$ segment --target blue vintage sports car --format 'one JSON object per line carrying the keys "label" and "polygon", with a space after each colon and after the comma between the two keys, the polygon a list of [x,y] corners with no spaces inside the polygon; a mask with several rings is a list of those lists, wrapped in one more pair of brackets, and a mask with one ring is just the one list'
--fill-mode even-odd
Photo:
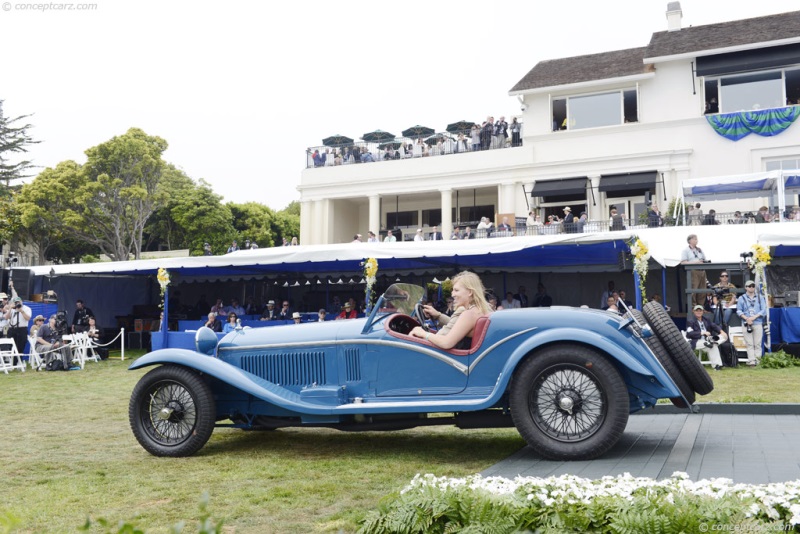
{"label": "blue vintage sports car", "polygon": [[156,456],[188,456],[203,448],[216,425],[269,430],[292,426],[322,426],[346,430],[394,430],[426,425],[453,424],[461,428],[515,426],[529,445],[546,458],[571,460],[595,458],[613,446],[624,432],[629,413],[648,408],[664,397],[687,409],[695,401],[695,393],[706,394],[714,388],[711,379],[663,308],[656,302],[622,316],[603,311],[562,307],[501,310],[477,322],[470,350],[443,350],[408,334],[414,326],[424,325],[421,306],[424,288],[408,284],[394,284],[382,295],[369,317],[362,319],[236,330],[219,340],[209,328],[197,331],[196,350],[161,349],[137,359],[129,369],[160,365],[143,376],[132,393],[128,417],[135,437],[146,450]]}

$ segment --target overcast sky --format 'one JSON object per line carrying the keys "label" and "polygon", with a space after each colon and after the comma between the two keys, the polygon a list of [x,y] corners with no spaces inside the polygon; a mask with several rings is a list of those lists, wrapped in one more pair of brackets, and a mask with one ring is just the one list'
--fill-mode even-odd
{"label": "overcast sky", "polygon": [[[95,10],[60,10],[54,1],[46,11],[25,8],[15,0],[0,0],[0,97],[7,117],[31,113],[32,135],[43,142],[31,148],[29,156],[42,168],[70,159],[85,163],[84,151],[135,126],[170,143],[165,158],[195,179],[203,178],[228,202],[258,201],[278,210],[299,197],[298,187],[307,147],[320,145],[323,137],[339,133],[355,138],[379,128],[400,136],[400,131],[418,123],[441,131],[451,122],[520,113],[517,100],[508,96],[509,89],[540,60],[645,46],[653,32],[666,30],[666,0],[565,0],[382,2],[369,1],[327,2],[93,0]],[[796,0],[726,1],[716,0],[681,0],[684,26],[714,23],[798,10]]]}

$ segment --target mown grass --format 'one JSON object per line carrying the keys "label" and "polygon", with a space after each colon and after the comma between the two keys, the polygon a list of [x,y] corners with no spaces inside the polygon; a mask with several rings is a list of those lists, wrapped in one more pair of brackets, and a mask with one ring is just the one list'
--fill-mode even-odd
{"label": "mown grass", "polygon": [[519,449],[524,444],[514,429],[460,430],[449,427],[428,427],[396,432],[347,433],[324,429],[288,429],[271,432],[246,432],[235,429],[216,429],[209,443],[194,457],[178,459],[155,458],[137,444],[128,426],[127,409],[130,391],[145,371],[125,371],[130,361],[110,360],[96,364],[89,362],[84,371],[0,374],[0,496],[0,518],[7,513],[16,519],[19,532],[69,532],[84,524],[87,517],[104,518],[113,524],[125,520],[149,532],[167,532],[177,521],[197,519],[202,493],[209,492],[209,511],[214,520],[224,519],[226,532],[354,532],[366,511],[375,508],[383,496],[399,490],[418,472],[431,472],[438,475],[461,476],[478,472]]}
{"label": "mown grass", "polygon": [[780,369],[751,368],[740,364],[737,368],[725,368],[720,371],[709,371],[714,383],[714,389],[710,394],[703,396],[698,396],[698,402],[750,403],[754,402],[765,403],[800,403],[800,390],[797,386],[800,381],[800,367],[791,367]]}

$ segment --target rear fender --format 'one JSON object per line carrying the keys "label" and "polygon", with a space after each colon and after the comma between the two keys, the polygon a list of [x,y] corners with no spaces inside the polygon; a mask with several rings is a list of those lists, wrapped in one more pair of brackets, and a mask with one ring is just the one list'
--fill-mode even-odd
{"label": "rear fender", "polygon": [[615,364],[623,374],[628,385],[655,398],[665,398],[680,397],[681,395],[674,383],[643,342],[631,337],[623,346],[613,339],[588,330],[575,328],[555,328],[542,331],[538,331],[518,345],[507,360],[492,396],[497,401],[506,390],[512,375],[520,361],[537,348],[546,345],[556,343],[577,343],[593,347],[609,355],[611,363]]}

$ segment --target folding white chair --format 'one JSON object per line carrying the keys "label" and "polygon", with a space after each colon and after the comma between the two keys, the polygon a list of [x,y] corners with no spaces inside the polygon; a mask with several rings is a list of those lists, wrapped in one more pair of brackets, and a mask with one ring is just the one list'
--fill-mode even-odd
{"label": "folding white chair", "polygon": [[37,371],[44,367],[45,364],[44,361],[36,349],[36,337],[28,337],[29,347],[29,363],[32,369]]}
{"label": "folding white chair", "polygon": [[80,334],[81,338],[80,337],[81,342],[84,346],[84,357],[85,361],[91,360],[98,363],[101,359],[95,349],[94,344],[92,339],[87,332]]}
{"label": "folding white chair", "polygon": [[22,355],[17,350],[14,340],[10,338],[0,338],[0,369],[6,374],[11,371],[18,369],[25,373],[26,365],[22,359]]}

